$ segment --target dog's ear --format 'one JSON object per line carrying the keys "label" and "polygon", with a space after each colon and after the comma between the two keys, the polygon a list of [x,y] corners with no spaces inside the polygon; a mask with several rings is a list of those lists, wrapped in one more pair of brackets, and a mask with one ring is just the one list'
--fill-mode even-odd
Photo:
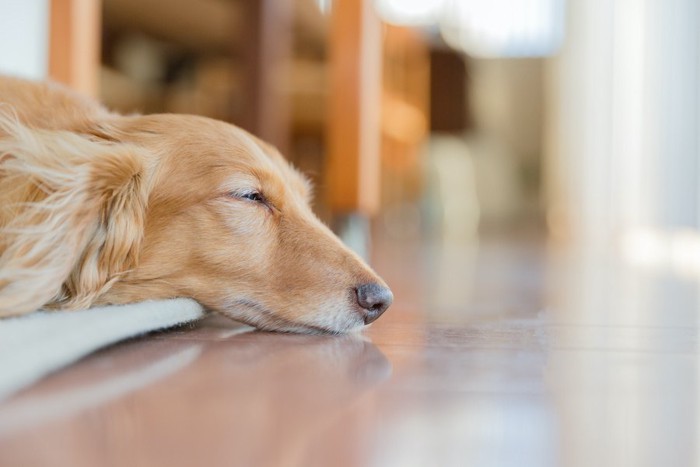
{"label": "dog's ear", "polygon": [[19,314],[35,310],[44,306],[81,307],[88,306],[117,280],[121,274],[135,266],[141,246],[148,191],[145,157],[142,148],[113,140],[109,141],[86,134],[30,129],[10,117],[0,115],[0,316]]}

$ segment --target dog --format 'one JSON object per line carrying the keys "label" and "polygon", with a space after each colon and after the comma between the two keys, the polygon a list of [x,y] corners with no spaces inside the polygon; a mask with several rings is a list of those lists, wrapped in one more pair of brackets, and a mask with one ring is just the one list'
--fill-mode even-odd
{"label": "dog", "polygon": [[207,308],[266,331],[344,333],[374,322],[390,305],[394,297],[384,281],[364,262],[352,252],[312,213],[310,184],[274,148],[234,125],[198,116],[170,114],[124,116],[109,111],[100,104],[55,83],[39,83],[0,76],[0,317],[19,315],[39,309],[81,309],[97,305],[130,303],[147,300],[190,296]]}

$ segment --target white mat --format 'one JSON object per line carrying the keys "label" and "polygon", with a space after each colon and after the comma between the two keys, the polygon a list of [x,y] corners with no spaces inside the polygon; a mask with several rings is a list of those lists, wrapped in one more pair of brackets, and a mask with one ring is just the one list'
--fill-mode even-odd
{"label": "white mat", "polygon": [[99,307],[81,311],[59,312],[38,312],[19,317],[0,320],[0,399],[36,381],[47,374],[69,364],[98,349],[130,337],[196,320],[204,315],[202,307],[191,299],[174,299],[162,301],[150,301],[127,305]]}

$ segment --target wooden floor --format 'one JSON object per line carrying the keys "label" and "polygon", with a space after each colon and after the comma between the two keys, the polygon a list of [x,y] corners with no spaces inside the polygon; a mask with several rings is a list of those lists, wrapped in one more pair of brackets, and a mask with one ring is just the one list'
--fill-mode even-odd
{"label": "wooden floor", "polygon": [[657,271],[638,270],[614,260],[606,252],[556,251],[535,238],[489,239],[471,245],[443,245],[383,243],[376,245],[375,265],[395,289],[396,304],[364,334],[341,337],[280,335],[252,332],[221,318],[211,318],[193,327],[144,337],[106,349],[51,377],[0,405],[0,466],[304,466],[440,467],[459,466],[659,466],[680,467],[700,464],[700,406],[697,283],[669,278]]}

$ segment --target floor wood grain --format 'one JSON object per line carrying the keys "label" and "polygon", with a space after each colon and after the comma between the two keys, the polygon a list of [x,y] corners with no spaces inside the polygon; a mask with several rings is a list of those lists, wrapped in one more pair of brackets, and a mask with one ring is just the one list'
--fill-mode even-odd
{"label": "floor wood grain", "polygon": [[364,466],[389,467],[432,466],[698,466],[700,406],[698,344],[698,283],[629,267],[606,253],[555,249],[536,238],[488,238],[477,243],[454,245],[377,242],[374,263],[395,290],[396,304],[364,334],[339,337],[281,335],[255,332],[214,316],[194,326],[135,339],[97,353],[0,404],[0,465],[5,466]]}

